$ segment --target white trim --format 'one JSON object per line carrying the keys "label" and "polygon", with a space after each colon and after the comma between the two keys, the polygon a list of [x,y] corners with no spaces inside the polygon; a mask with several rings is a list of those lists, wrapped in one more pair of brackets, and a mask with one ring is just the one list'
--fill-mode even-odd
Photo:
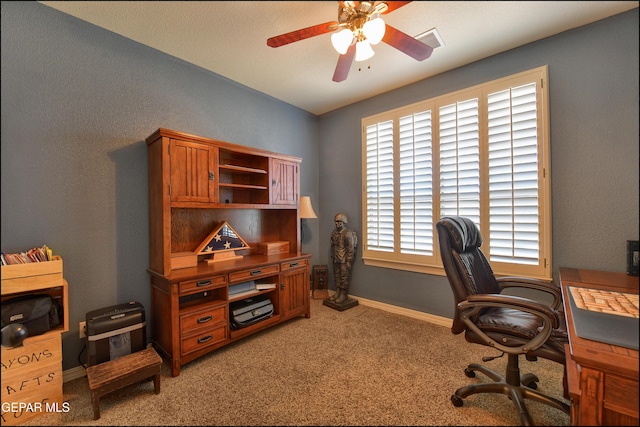
{"label": "white trim", "polygon": [[[439,326],[443,326],[449,328],[452,326],[452,319],[447,318],[426,313],[376,301],[367,299],[350,294],[349,296],[355,299],[357,299],[360,304],[392,313],[402,315],[434,324]],[[82,366],[79,366],[63,371],[63,381],[64,383],[87,376],[86,375],[86,369]],[[332,294],[336,292],[329,290],[328,292]]]}
{"label": "white trim", "polygon": [[[539,67],[370,116],[361,118],[362,226],[362,258],[366,265],[444,276],[437,238],[436,221],[443,216],[462,215],[471,218],[485,238],[483,248],[496,274],[524,276],[552,280],[551,237],[551,199],[548,106],[548,65]],[[496,152],[504,156],[504,189],[495,188],[493,176],[503,174],[503,162],[496,163]],[[520,193],[509,187],[508,182],[518,184],[527,183],[528,190]],[[526,150],[514,149],[522,140],[531,144]],[[527,115],[512,107],[521,103],[526,106]],[[499,93],[509,94],[499,101],[493,97]],[[515,206],[529,206],[530,210],[518,210]],[[496,223],[506,225],[496,233]],[[403,221],[402,215],[416,216]],[[510,174],[508,164],[516,167]],[[425,119],[430,112],[431,120]],[[411,170],[418,174],[412,177]]]}
{"label": "white trim", "polygon": [[439,326],[443,326],[449,328],[452,326],[452,319],[410,309],[363,298],[350,294],[348,296],[358,300],[360,304],[385,311],[402,315],[434,324]]}
{"label": "white trim", "polygon": [[76,366],[76,367],[63,371],[63,383],[66,383],[86,376],[86,369],[82,366]]}

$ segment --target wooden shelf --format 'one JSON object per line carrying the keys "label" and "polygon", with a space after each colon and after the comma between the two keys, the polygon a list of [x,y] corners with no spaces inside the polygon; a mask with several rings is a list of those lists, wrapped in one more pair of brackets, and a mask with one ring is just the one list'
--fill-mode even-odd
{"label": "wooden shelf", "polygon": [[191,308],[198,307],[202,306],[203,304],[215,306],[216,305],[226,305],[227,301],[226,300],[216,299],[207,299],[205,302],[196,300],[185,302],[180,304],[180,309],[183,310]]}
{"label": "wooden shelf", "polygon": [[281,320],[280,315],[274,314],[273,316],[263,320],[253,325],[240,329],[230,331],[230,340],[236,340],[250,335],[256,332],[267,328],[280,322]]}
{"label": "wooden shelf", "polygon": [[256,296],[268,293],[277,291],[277,286],[276,288],[263,290],[256,290],[245,292],[243,292],[237,295],[229,296],[228,302],[230,303],[236,301],[242,300],[247,298],[251,298]]}
{"label": "wooden shelf", "polygon": [[243,166],[225,164],[219,166],[220,169],[224,169],[228,170],[232,172],[245,173],[265,174],[269,173],[266,170],[247,167]]}
{"label": "wooden shelf", "polygon": [[235,188],[242,189],[263,190],[268,190],[268,186],[250,185],[245,184],[225,183],[220,183],[219,186],[222,187]]}
{"label": "wooden shelf", "polygon": [[[28,336],[21,346],[11,348],[1,347],[2,369],[2,402],[22,402],[31,404],[46,401],[50,405],[56,403],[60,409],[63,403],[62,346],[61,334],[69,330],[68,301],[68,283],[63,277],[63,263],[61,257],[56,257],[50,261],[2,266],[1,292],[3,301],[27,294],[46,294],[59,301],[63,309],[63,324],[40,335]],[[2,425],[19,425],[45,412],[31,411],[22,411],[18,412],[6,411],[3,407]],[[30,361],[27,363],[10,363],[14,360]],[[38,378],[46,378],[46,381],[36,382]],[[47,354],[47,357],[34,356]]]}
{"label": "wooden shelf", "polygon": [[[301,158],[238,145],[161,128],[146,139],[148,150],[150,247],[151,321],[154,346],[170,363],[172,376],[178,376],[182,365],[241,338],[297,316],[310,317],[309,254],[300,253],[299,170]],[[204,256],[194,258],[191,254],[223,222],[228,222],[249,246],[239,258],[207,263]],[[273,316],[253,325],[232,331],[229,303],[260,295],[268,296],[273,306]],[[275,288],[228,296],[229,287],[250,280],[260,283],[274,283]],[[288,243],[288,252],[269,255],[259,254],[260,243],[277,241]],[[199,282],[212,282],[210,287]]]}

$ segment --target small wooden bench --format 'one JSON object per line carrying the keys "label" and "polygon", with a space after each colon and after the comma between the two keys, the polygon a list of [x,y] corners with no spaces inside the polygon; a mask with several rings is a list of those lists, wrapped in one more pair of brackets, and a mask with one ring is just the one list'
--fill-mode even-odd
{"label": "small wooden bench", "polygon": [[153,347],[149,348],[109,361],[88,367],[86,371],[90,390],[94,413],[94,420],[100,419],[100,397],[124,387],[141,381],[147,379],[152,378],[154,383],[155,394],[159,394],[160,390],[160,376],[162,363],[162,359]]}

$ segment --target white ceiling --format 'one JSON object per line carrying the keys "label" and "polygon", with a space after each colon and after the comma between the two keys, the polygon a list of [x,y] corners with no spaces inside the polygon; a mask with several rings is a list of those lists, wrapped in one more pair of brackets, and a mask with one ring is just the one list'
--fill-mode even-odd
{"label": "white ceiling", "polygon": [[41,3],[196,65],[315,114],[320,114],[470,63],[501,52],[638,7],[638,1],[415,1],[382,16],[386,23],[414,37],[435,27],[445,45],[434,50],[430,58],[419,62],[385,43],[374,46],[375,56],[366,62],[353,62],[347,79],[339,83],[333,82],[332,78],[339,55],[333,50],[328,33],[276,48],[267,47],[266,40],[270,37],[318,24],[338,20],[338,1],[41,1]]}

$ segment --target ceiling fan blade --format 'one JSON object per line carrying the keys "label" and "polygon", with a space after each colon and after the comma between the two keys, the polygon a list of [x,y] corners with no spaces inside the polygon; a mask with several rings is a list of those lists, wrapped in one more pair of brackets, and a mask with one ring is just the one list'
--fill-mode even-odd
{"label": "ceiling fan blade", "polygon": [[346,53],[340,56],[337,63],[332,80],[336,82],[340,82],[345,80],[348,76],[351,65],[355,56],[356,50],[355,44],[351,44]]}
{"label": "ceiling fan blade", "polygon": [[332,21],[312,26],[287,33],[269,38],[267,41],[267,45],[271,47],[279,47],[287,44],[330,32],[335,30],[339,22],[333,21]]}
{"label": "ceiling fan blade", "polygon": [[419,61],[429,58],[433,51],[432,47],[426,44],[387,24],[384,37],[383,37],[382,41],[410,56]]}
{"label": "ceiling fan blade", "polygon": [[387,10],[383,12],[382,13],[382,14],[386,14],[391,12],[409,3],[411,3],[411,1],[385,1],[384,3],[388,4],[387,5]]}

